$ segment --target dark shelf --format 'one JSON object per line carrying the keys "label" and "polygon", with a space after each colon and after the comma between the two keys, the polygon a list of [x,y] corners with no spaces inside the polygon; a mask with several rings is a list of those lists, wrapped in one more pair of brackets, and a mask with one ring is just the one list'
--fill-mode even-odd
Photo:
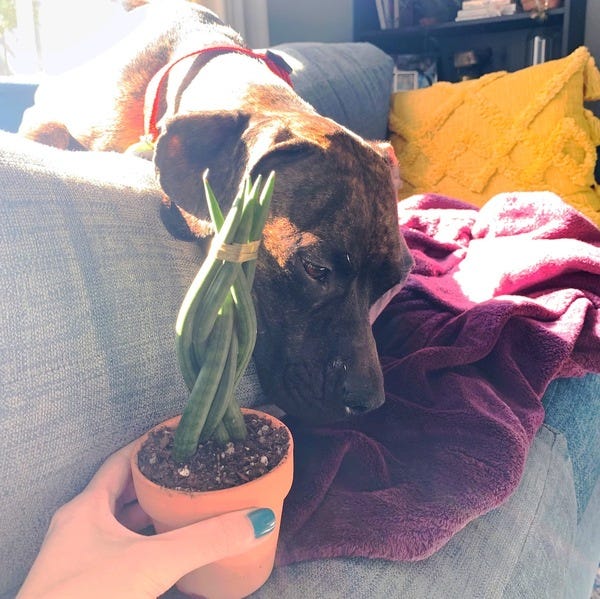
{"label": "dark shelf", "polygon": [[518,29],[529,29],[535,27],[545,27],[561,25],[565,12],[564,8],[559,8],[548,11],[545,21],[532,18],[529,13],[521,12],[506,16],[455,22],[447,22],[429,26],[415,26],[396,29],[380,29],[365,31],[359,34],[360,41],[370,41],[381,39],[401,37],[406,38],[420,38],[428,36],[447,36],[468,35],[476,33],[511,31]]}
{"label": "dark shelf", "polygon": [[427,54],[438,56],[438,75],[440,79],[454,81],[461,76],[454,67],[453,57],[458,53],[470,50],[485,50],[491,53],[491,59],[482,69],[482,73],[497,70],[515,71],[529,65],[528,48],[532,37],[541,33],[550,40],[549,60],[565,56],[584,43],[586,0],[564,0],[561,7],[547,11],[547,18],[543,20],[531,17],[530,13],[524,12],[492,18],[445,22],[430,26],[413,26],[394,29],[379,30],[375,0],[353,0],[354,36],[355,41],[370,42],[390,54]]}

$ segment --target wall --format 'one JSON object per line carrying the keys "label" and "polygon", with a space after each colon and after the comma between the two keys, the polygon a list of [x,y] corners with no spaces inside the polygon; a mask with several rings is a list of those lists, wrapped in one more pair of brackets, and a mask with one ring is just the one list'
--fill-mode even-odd
{"label": "wall", "polygon": [[[595,58],[597,64],[600,69],[600,37],[598,33],[600,30],[600,0],[587,0],[586,19],[585,44]],[[590,107],[596,115],[600,117],[600,102],[596,102],[590,105]]]}
{"label": "wall", "polygon": [[585,43],[595,57],[598,64],[600,65],[600,36],[597,35],[600,30],[600,2],[597,0],[587,0],[586,20]]}
{"label": "wall", "polygon": [[351,41],[353,36],[352,5],[352,0],[267,0],[269,15],[269,33],[271,45],[287,42],[306,41],[341,42]]}

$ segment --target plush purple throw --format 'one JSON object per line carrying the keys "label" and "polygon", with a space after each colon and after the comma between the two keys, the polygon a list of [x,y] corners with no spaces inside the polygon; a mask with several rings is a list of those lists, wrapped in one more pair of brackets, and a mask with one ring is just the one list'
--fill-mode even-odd
{"label": "plush purple throw", "polygon": [[518,193],[498,195],[480,210],[462,202],[435,195],[415,196],[399,203],[399,224],[417,264],[405,287],[391,301],[374,325],[386,383],[387,401],[381,409],[349,424],[309,430],[290,422],[295,439],[296,465],[294,484],[284,507],[278,564],[325,557],[358,556],[396,560],[420,560],[434,553],[467,523],[504,502],[519,484],[530,445],[545,416],[540,399],[552,379],[600,371],[600,230],[551,193]]}

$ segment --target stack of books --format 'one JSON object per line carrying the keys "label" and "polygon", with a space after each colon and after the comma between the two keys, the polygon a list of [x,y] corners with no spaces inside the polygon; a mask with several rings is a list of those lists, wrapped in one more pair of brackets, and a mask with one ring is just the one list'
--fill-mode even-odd
{"label": "stack of books", "polygon": [[455,21],[461,21],[484,18],[497,17],[514,14],[516,11],[516,5],[515,0],[463,0],[461,10],[458,11]]}

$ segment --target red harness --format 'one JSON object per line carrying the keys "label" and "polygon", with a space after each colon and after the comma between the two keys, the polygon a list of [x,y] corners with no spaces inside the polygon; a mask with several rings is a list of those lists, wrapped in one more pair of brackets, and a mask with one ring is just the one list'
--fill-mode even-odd
{"label": "red harness", "polygon": [[224,45],[204,48],[191,52],[176,59],[171,62],[164,67],[156,85],[152,106],[150,113],[146,119],[146,141],[152,143],[156,141],[159,131],[157,124],[160,99],[160,93],[165,83],[170,70],[177,64],[183,60],[190,57],[210,53],[216,54],[223,53],[232,52],[246,55],[264,62],[271,71],[283,80],[291,87],[293,87],[290,76],[292,70],[283,58],[268,50],[263,53],[258,53],[244,47]]}

